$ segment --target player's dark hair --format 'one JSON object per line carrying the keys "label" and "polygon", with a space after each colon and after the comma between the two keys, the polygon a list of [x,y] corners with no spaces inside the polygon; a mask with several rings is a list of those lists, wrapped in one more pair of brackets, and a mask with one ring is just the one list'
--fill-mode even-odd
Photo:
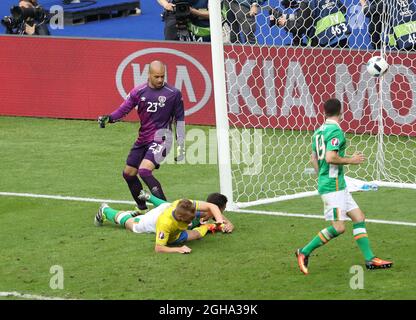
{"label": "player's dark hair", "polygon": [[214,204],[218,206],[221,211],[223,211],[226,207],[226,205],[228,200],[226,196],[220,193],[212,193],[208,195],[206,202]]}
{"label": "player's dark hair", "polygon": [[328,117],[337,116],[340,114],[341,110],[341,103],[338,99],[334,98],[335,99],[330,99],[325,102],[324,105],[324,111],[326,116]]}
{"label": "player's dark hair", "polygon": [[174,213],[175,217],[180,221],[189,223],[190,222],[195,218],[195,214],[196,210],[194,204],[193,206],[193,202],[187,199],[183,199],[178,202],[178,203]]}

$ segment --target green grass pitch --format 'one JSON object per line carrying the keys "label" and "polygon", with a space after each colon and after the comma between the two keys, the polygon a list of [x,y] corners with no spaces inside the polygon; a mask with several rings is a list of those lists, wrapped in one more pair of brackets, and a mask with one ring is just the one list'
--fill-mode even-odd
{"label": "green grass pitch", "polygon": [[[364,271],[364,288],[354,290],[349,286],[353,275],[349,269],[355,265],[364,266],[362,257],[352,237],[352,227],[349,223],[345,234],[314,252],[310,262],[310,275],[304,277],[298,270],[294,254],[295,249],[303,245],[327,224],[323,220],[236,213],[226,213],[237,227],[232,235],[220,234],[208,235],[202,240],[189,243],[193,251],[188,255],[154,253],[154,234],[136,235],[109,224],[97,229],[92,223],[99,203],[4,196],[0,196],[0,242],[2,258],[0,264],[0,292],[12,292],[72,299],[339,299],[416,299],[416,291],[414,261],[416,241],[416,227],[399,225],[368,223],[367,228],[374,251],[383,258],[396,262],[391,270]],[[126,200],[132,200],[121,174],[125,159],[137,133],[137,123],[119,123],[100,130],[96,122],[85,121],[0,117],[0,192],[10,192]],[[218,169],[214,164],[181,165],[165,164],[154,174],[160,180],[169,199],[173,200],[182,197],[204,199],[208,193],[219,190]],[[415,191],[382,188],[376,192],[354,194],[354,197],[369,219],[416,222],[416,212],[414,208]],[[321,215],[322,205],[319,196],[261,206],[254,209]],[[64,289],[50,289],[50,268],[55,265],[62,266],[64,273]],[[129,209],[129,205],[113,204],[116,209]],[[207,131],[207,127],[187,127],[200,128]]]}

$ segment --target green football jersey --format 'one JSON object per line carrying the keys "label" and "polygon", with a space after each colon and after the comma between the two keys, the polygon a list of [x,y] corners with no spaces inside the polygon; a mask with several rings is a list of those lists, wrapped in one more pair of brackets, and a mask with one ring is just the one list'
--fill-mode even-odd
{"label": "green football jersey", "polygon": [[345,157],[346,141],[344,133],[337,122],[332,120],[327,120],[323,125],[314,132],[312,142],[312,150],[317,154],[319,168],[318,179],[318,190],[319,194],[324,194],[345,189],[346,185],[344,174],[343,165],[327,164],[325,157],[327,151],[338,151],[339,156]]}

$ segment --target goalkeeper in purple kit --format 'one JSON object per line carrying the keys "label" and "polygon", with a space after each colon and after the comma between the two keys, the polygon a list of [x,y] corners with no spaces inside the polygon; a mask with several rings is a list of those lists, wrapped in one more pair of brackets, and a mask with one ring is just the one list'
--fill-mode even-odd
{"label": "goalkeeper in purple kit", "polygon": [[181,161],[184,156],[184,143],[185,133],[184,110],[182,95],[178,89],[165,83],[165,65],[159,61],[152,61],[149,66],[149,75],[147,83],[142,84],[131,90],[126,99],[119,108],[109,115],[99,116],[98,121],[103,129],[107,123],[113,123],[119,121],[136,107],[141,124],[138,137],[131,149],[126,161],[126,165],[123,171],[123,176],[140,212],[147,210],[146,202],[138,198],[143,187],[138,176],[144,181],[153,195],[161,199],[166,200],[161,184],[153,175],[153,170],[159,168],[161,163],[169,152],[172,142],[172,125],[176,124],[176,138],[178,145],[178,153],[175,161]]}

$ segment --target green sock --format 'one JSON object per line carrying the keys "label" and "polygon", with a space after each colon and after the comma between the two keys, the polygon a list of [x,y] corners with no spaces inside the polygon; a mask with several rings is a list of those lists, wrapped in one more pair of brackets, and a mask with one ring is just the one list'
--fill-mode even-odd
{"label": "green sock", "polygon": [[116,224],[119,224],[124,227],[127,220],[133,217],[133,212],[131,211],[122,211],[113,209],[109,207],[106,207],[103,212],[105,217],[110,221]]}
{"label": "green sock", "polygon": [[339,234],[333,226],[331,226],[327,228],[320,231],[317,236],[314,237],[306,246],[301,249],[301,253],[306,254],[304,255],[308,256],[317,248],[321,246],[339,235]]}
{"label": "green sock", "polygon": [[149,201],[156,207],[157,207],[162,204],[167,203],[169,202],[166,201],[158,198],[152,194],[150,194],[150,196]]}
{"label": "green sock", "polygon": [[363,221],[364,222],[354,223],[353,226],[353,234],[358,246],[365,258],[365,260],[370,260],[374,258],[375,256],[371,249],[370,244],[365,226],[365,222]]}
{"label": "green sock", "polygon": [[114,223],[116,223],[115,220],[115,218],[119,210],[116,210],[109,207],[106,207],[103,212],[105,217],[110,221]]}

